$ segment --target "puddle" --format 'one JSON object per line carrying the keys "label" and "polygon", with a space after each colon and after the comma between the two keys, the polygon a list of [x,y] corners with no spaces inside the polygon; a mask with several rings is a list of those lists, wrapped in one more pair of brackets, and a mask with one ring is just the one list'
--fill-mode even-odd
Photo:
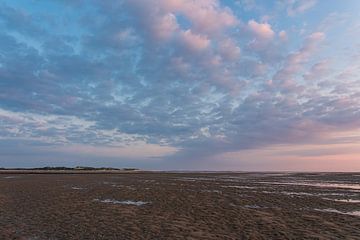
{"label": "puddle", "polygon": [[[269,191],[261,191],[261,193],[272,194],[281,194],[279,192]],[[256,191],[252,191],[256,193],[258,192]]]}
{"label": "puddle", "polygon": [[257,209],[264,208],[257,205],[245,205],[242,207],[253,209]]}
{"label": "puddle", "polygon": [[360,203],[360,200],[354,199],[335,199],[327,198],[323,198],[324,200],[328,200],[338,202],[353,203]]}
{"label": "puddle", "polygon": [[281,194],[290,195],[296,195],[313,196],[356,196],[356,194],[352,194],[338,193],[331,192],[327,193],[315,193],[299,192],[292,192],[282,191]]}
{"label": "puddle", "polygon": [[116,183],[115,182],[111,182],[103,181],[103,184],[106,185],[116,185]]}
{"label": "puddle", "polygon": [[224,185],[220,187],[227,188],[231,188],[246,189],[257,189],[260,187],[256,187],[244,186],[236,186],[230,185],[228,186]]}
{"label": "puddle", "polygon": [[213,193],[217,193],[221,194],[223,192],[219,190],[201,190],[201,192],[206,192]]}
{"label": "puddle", "polygon": [[17,176],[6,176],[2,178],[6,179],[11,179],[20,178]]}
{"label": "puddle", "polygon": [[139,182],[150,183],[157,182],[154,180],[138,180]]}
{"label": "puddle", "polygon": [[218,180],[225,181],[236,181],[236,180],[238,181],[247,179],[246,176],[232,176],[224,175],[222,176],[216,176],[214,177]]}
{"label": "puddle", "polygon": [[194,178],[188,177],[179,177],[181,178],[176,178],[173,180],[184,181],[215,181],[215,179],[213,178],[209,178],[197,177],[199,178],[193,177]]}
{"label": "puddle", "polygon": [[315,209],[313,210],[324,212],[335,213],[347,215],[358,216],[360,216],[360,211],[345,212],[339,211],[335,209],[330,209],[330,208],[328,209]]}
{"label": "puddle", "polygon": [[281,193],[281,194],[293,196],[293,195],[300,196],[318,196],[318,194],[315,194],[303,192],[289,192],[283,191],[279,193]]}
{"label": "puddle", "polygon": [[72,187],[71,188],[71,189],[76,190],[83,190],[87,188],[78,187],[74,186]]}
{"label": "puddle", "polygon": [[293,173],[264,173],[264,176],[267,176],[265,177],[270,176],[287,176],[295,174]]}
{"label": "puddle", "polygon": [[360,184],[351,184],[335,183],[331,183],[307,182],[259,182],[257,183],[264,184],[283,185],[305,186],[310,186],[326,188],[339,188],[356,190],[360,190]]}
{"label": "puddle", "polygon": [[125,205],[130,205],[141,206],[147,204],[148,204],[151,202],[135,201],[129,200],[125,200],[121,201],[112,199],[98,200],[100,199],[94,199],[94,201],[98,201],[102,203],[118,204]]}

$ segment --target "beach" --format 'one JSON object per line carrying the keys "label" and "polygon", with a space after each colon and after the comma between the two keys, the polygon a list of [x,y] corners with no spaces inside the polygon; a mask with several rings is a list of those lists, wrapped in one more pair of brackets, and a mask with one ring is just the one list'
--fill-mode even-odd
{"label": "beach", "polygon": [[360,174],[347,173],[241,173],[221,172],[217,173],[199,172],[134,172],[132,173],[92,174],[87,173],[79,174],[36,174],[22,173],[0,174],[0,239],[360,239]]}

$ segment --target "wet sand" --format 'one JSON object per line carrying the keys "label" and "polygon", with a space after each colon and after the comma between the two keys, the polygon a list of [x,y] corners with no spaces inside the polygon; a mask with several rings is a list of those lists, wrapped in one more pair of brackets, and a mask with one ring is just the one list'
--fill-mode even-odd
{"label": "wet sand", "polygon": [[360,239],[360,174],[349,173],[168,173],[134,172],[130,173],[95,174],[32,174],[6,173],[0,174],[0,239],[150,239]]}

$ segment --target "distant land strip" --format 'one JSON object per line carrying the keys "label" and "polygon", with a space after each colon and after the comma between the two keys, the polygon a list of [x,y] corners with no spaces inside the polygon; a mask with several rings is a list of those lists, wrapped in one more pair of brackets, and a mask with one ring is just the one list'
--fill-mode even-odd
{"label": "distant land strip", "polygon": [[73,167],[75,168],[67,167],[44,167],[40,168],[0,168],[0,174],[92,174],[97,173],[101,174],[120,173],[124,173],[145,172],[135,168],[118,168],[102,167],[98,168],[90,167]]}

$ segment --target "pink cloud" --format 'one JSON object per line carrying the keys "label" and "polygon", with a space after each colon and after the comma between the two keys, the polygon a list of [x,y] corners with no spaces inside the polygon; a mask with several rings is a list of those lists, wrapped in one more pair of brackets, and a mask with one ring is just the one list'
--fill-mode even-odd
{"label": "pink cloud", "polygon": [[324,60],[322,61],[317,63],[313,65],[309,71],[304,75],[304,79],[307,80],[318,80],[325,76],[329,71],[330,65],[330,61],[328,60]]}
{"label": "pink cloud", "polygon": [[155,38],[163,40],[169,39],[179,27],[176,19],[175,15],[171,13],[170,13],[165,14],[165,15],[157,17],[155,21],[151,26],[151,30]]}
{"label": "pink cloud", "polygon": [[227,28],[235,26],[238,22],[238,20],[229,8],[221,6],[218,0],[199,0],[195,1],[191,0],[151,0],[147,1],[135,0],[128,0],[127,3],[134,8],[142,22],[144,27],[148,29],[153,35],[168,35],[165,33],[175,31],[178,27],[176,15],[181,15],[191,22],[191,31],[212,36],[218,35]]}
{"label": "pink cloud", "polygon": [[280,40],[284,42],[288,40],[288,37],[286,31],[282,30],[283,31],[280,31],[278,35],[279,35]]}
{"label": "pink cloud", "polygon": [[240,49],[232,39],[228,38],[226,39],[221,41],[219,44],[218,49],[219,47],[219,52],[224,59],[229,60],[234,60],[239,58],[241,51]]}
{"label": "pink cloud", "polygon": [[171,63],[172,69],[173,69],[178,73],[182,75],[186,75],[186,74],[190,69],[190,65],[184,61],[185,60],[181,57],[174,57],[171,59]]}
{"label": "pink cloud", "polygon": [[181,36],[181,40],[187,48],[188,50],[193,51],[198,51],[206,49],[210,44],[210,40],[205,36],[203,35],[195,34],[190,30],[185,30],[187,31],[182,31],[180,35]]}
{"label": "pink cloud", "polygon": [[318,0],[288,0],[288,5],[287,12],[289,16],[293,16],[298,14],[303,13],[308,10],[312,8],[316,5],[317,1]]}
{"label": "pink cloud", "polygon": [[275,34],[271,27],[271,25],[267,23],[258,23],[254,20],[250,20],[248,23],[248,28],[254,35],[257,39],[262,40],[269,40],[273,38]]}
{"label": "pink cloud", "polygon": [[178,13],[183,15],[191,21],[193,26],[193,30],[195,30],[204,34],[214,35],[228,27],[235,26],[238,22],[237,18],[235,17],[230,9],[225,7],[221,7],[218,0],[199,0],[195,1],[191,0],[163,0],[159,2],[165,11],[173,12]]}
{"label": "pink cloud", "polygon": [[274,75],[273,80],[275,80],[285,89],[296,89],[297,85],[294,80],[294,76],[297,74],[301,74],[301,71],[303,71],[304,64],[306,64],[309,58],[317,49],[318,44],[325,39],[325,34],[321,32],[315,32],[310,35],[305,39],[302,47],[296,52],[288,55],[283,68],[281,69]]}
{"label": "pink cloud", "polygon": [[311,34],[307,39],[309,44],[314,43],[321,41],[325,39],[325,34],[322,32],[315,32]]}
{"label": "pink cloud", "polygon": [[325,39],[325,34],[322,32],[315,32],[308,36],[305,40],[303,47],[297,52],[289,55],[288,60],[288,67],[295,68],[296,68],[296,65],[304,63],[309,57],[311,55],[316,51],[316,47],[317,47],[319,43]]}

